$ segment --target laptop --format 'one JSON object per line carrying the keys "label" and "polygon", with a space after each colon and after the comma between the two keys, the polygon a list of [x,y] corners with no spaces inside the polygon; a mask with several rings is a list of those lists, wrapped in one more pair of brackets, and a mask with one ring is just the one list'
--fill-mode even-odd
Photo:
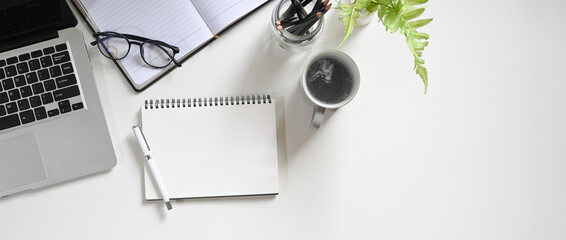
{"label": "laptop", "polygon": [[0,0],[0,197],[28,190],[47,186],[109,169],[116,165],[116,158],[94,79],[83,36],[76,27],[77,21],[65,0]]}

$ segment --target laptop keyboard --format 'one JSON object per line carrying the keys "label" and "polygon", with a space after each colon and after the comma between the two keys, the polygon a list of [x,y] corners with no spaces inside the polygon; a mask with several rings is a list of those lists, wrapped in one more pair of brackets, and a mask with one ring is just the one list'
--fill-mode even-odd
{"label": "laptop keyboard", "polygon": [[55,46],[42,49],[0,60],[0,131],[6,129],[39,121],[84,108],[74,68],[67,45],[63,43]]}

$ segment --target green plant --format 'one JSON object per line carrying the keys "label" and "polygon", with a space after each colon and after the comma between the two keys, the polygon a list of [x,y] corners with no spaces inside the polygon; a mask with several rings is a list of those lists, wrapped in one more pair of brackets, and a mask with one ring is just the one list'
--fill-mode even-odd
{"label": "green plant", "polygon": [[427,3],[429,0],[355,0],[349,4],[339,2],[339,13],[345,26],[345,35],[338,48],[344,44],[354,29],[361,12],[368,15],[377,11],[377,15],[379,19],[383,24],[388,32],[394,33],[398,31],[405,35],[407,44],[414,57],[414,69],[416,73],[423,81],[425,88],[425,95],[428,88],[428,74],[427,69],[423,66],[425,62],[422,58],[422,52],[428,44],[429,35],[423,32],[416,31],[431,22],[433,18],[423,19],[416,19],[423,14],[425,7],[420,5]]}

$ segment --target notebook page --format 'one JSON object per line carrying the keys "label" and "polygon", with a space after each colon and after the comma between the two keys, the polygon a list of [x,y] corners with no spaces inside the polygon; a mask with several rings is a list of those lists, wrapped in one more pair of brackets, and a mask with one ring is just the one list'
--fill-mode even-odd
{"label": "notebook page", "polygon": [[268,0],[216,0],[212,1],[208,0],[191,0],[203,18],[207,23],[213,34],[217,34],[234,22],[261,5]]}
{"label": "notebook page", "polygon": [[[177,59],[181,58],[209,40],[214,36],[204,22],[197,11],[189,0],[161,0],[157,1],[151,0],[80,0],[81,3],[87,11],[89,16],[96,24],[99,31],[111,31],[136,35],[165,42],[180,48],[180,53],[176,55]],[[163,69],[154,69],[144,63],[140,56],[139,47],[136,45],[132,45],[130,52],[126,58],[120,61],[130,77],[137,84],[142,84],[156,75],[163,71]]]}
{"label": "notebook page", "polygon": [[[271,104],[239,105],[175,108],[146,109],[142,106],[142,128],[152,151],[152,157],[160,171],[162,178],[171,198],[186,198],[236,196],[278,193],[278,172],[275,106]],[[147,200],[161,199],[149,172],[145,170],[145,196]]]}

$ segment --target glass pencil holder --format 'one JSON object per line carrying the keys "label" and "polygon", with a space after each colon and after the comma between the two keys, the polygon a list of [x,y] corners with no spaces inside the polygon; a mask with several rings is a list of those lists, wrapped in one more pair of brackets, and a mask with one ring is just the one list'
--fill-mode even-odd
{"label": "glass pencil holder", "polygon": [[[297,53],[304,51],[310,48],[315,41],[320,37],[324,24],[324,16],[322,16],[302,34],[291,33],[287,28],[279,28],[277,23],[283,21],[285,12],[291,7],[291,0],[280,0],[275,6],[272,13],[271,20],[272,37],[276,44],[283,49],[290,52]],[[305,6],[305,10],[309,11],[313,9],[315,1],[313,1]]]}

